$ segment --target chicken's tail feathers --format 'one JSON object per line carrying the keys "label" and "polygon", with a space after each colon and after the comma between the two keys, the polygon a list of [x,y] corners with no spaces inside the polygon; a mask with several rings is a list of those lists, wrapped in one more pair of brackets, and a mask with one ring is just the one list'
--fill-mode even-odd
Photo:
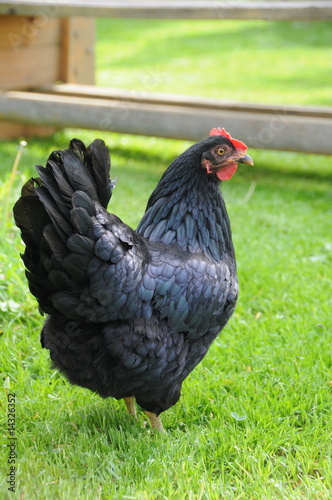
{"label": "chicken's tail feathers", "polygon": [[[63,197],[71,196],[72,193],[79,190],[86,192],[93,201],[98,201],[105,209],[110,201],[114,184],[109,178],[110,166],[110,157],[108,149],[103,140],[99,139],[94,140],[87,149],[80,139],[72,139],[68,149],[64,150],[55,151],[50,155],[45,169],[38,167],[37,169],[40,175],[44,171],[51,173]],[[46,182],[47,176],[43,181],[49,188]]]}
{"label": "chicken's tail feathers", "polygon": [[38,180],[32,178],[23,186],[21,196],[15,204],[13,209],[16,225],[20,228],[23,241],[31,249],[39,247],[44,228],[50,221],[49,217],[35,194],[35,186],[38,185]]}
{"label": "chicken's tail feathers", "polygon": [[114,182],[109,179],[110,161],[109,152],[103,140],[96,139],[87,149],[81,140],[72,139],[68,149],[55,151],[49,156],[46,167],[36,166],[40,177],[31,179],[23,186],[20,198],[14,206],[14,216],[16,224],[21,230],[24,242],[33,247],[39,247],[44,228],[51,222],[60,234],[70,235],[72,231],[70,223],[70,212],[73,207],[73,197],[76,192],[85,193],[91,204],[97,202],[105,208],[111,198]]}
{"label": "chicken's tail feathers", "polygon": [[42,309],[49,314],[55,311],[48,298],[52,292],[52,284],[49,278],[48,268],[58,267],[57,257],[63,258],[69,253],[65,243],[74,232],[71,222],[71,215],[76,199],[82,199],[93,211],[95,202],[106,208],[111,196],[114,183],[109,179],[110,161],[109,153],[104,141],[96,139],[87,149],[81,140],[73,139],[70,143],[69,148],[65,150],[54,151],[49,157],[46,167],[36,166],[40,177],[31,179],[23,186],[21,196],[15,205],[13,211],[16,224],[20,229],[22,237],[26,247],[22,258],[26,267],[31,292],[36,296]]}

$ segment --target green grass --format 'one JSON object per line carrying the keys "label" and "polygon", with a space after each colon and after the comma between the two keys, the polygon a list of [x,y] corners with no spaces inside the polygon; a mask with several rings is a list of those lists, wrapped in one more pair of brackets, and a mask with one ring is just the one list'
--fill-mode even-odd
{"label": "green grass", "polygon": [[[2,332],[0,336],[1,396],[1,417],[4,423],[1,460],[2,479],[8,471],[7,394],[15,391],[17,418],[17,492],[9,493],[5,482],[0,488],[3,499],[83,499],[188,500],[241,499],[246,500],[295,499],[325,500],[332,497],[331,437],[332,361],[332,284],[331,187],[332,157],[250,150],[256,166],[243,166],[232,180],[222,186],[232,225],[241,293],[235,314],[206,357],[185,382],[179,403],[161,416],[168,434],[159,436],[146,427],[144,415],[140,414],[137,423],[128,418],[122,401],[103,400],[84,389],[70,386],[62,376],[50,369],[48,353],[40,347],[39,334],[43,321],[28,290],[19,253],[23,249],[17,229],[13,226],[10,209],[25,179],[34,174],[33,165],[44,162],[52,149],[66,147],[70,138],[77,135],[87,142],[98,136],[104,138],[112,151],[112,175],[119,180],[109,208],[134,227],[144,210],[147,199],[167,165],[188,146],[187,142],[126,136],[90,131],[65,130],[48,139],[30,139],[10,194],[6,195],[10,173],[17,148],[17,141],[1,142],[0,190],[2,195],[0,241],[0,309]],[[99,24],[101,37],[98,46],[99,81],[104,84],[116,84],[116,73],[124,85],[138,90],[149,68],[160,67],[169,80],[149,90],[176,91],[176,78],[188,80],[180,86],[182,92],[266,101],[329,104],[323,75],[331,61],[326,41],[328,24],[203,23],[201,35],[198,23],[174,22],[130,22],[102,20]],[[266,63],[271,53],[285,54],[285,66],[282,73]],[[303,86],[285,84],[292,53],[298,55],[290,71]],[[258,68],[260,59],[262,71],[254,70],[256,83],[249,84],[242,76],[253,64]],[[152,54],[150,37],[160,32],[160,45]],[[236,52],[244,66],[238,64],[224,75]],[[280,79],[285,83],[279,90],[268,82]],[[250,60],[247,56],[254,43],[258,49]],[[196,69],[193,84],[186,71]],[[305,78],[312,64],[311,81]],[[204,64],[215,64],[215,73]],[[120,34],[125,42],[120,51]],[[178,77],[173,73],[178,67],[181,71]],[[106,61],[115,58],[113,67]],[[114,76],[108,82],[107,71]]]}
{"label": "green grass", "polygon": [[225,99],[280,104],[332,105],[331,84],[332,63],[331,22],[306,23],[302,22],[226,21],[178,21],[112,20],[100,20],[99,25],[100,42],[97,51],[98,68],[97,84],[106,86],[129,88],[135,92],[152,91],[182,93]]}

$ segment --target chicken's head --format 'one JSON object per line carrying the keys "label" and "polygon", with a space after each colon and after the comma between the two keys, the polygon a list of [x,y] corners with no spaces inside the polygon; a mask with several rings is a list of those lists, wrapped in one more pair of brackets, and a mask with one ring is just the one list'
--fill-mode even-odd
{"label": "chicken's head", "polygon": [[215,138],[212,145],[209,150],[205,151],[202,155],[201,163],[206,170],[208,174],[215,174],[219,180],[225,181],[230,179],[236,171],[239,163],[254,165],[253,161],[247,153],[247,146],[242,142],[232,138],[230,134],[225,131],[225,129],[215,128],[211,130],[209,135]]}

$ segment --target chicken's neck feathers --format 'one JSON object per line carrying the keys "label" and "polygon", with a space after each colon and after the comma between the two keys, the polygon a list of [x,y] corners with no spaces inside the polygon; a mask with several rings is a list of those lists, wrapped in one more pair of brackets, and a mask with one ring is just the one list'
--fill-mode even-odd
{"label": "chicken's neck feathers", "polygon": [[190,168],[178,161],[180,156],[166,171],[149,199],[147,209],[137,229],[138,233],[143,235],[153,242],[163,242],[167,244],[175,243],[183,249],[192,252],[202,252],[209,255],[214,261],[220,261],[226,258],[234,261],[234,252],[229,221],[224,201],[219,188],[219,182],[209,177],[199,164],[194,168]]}

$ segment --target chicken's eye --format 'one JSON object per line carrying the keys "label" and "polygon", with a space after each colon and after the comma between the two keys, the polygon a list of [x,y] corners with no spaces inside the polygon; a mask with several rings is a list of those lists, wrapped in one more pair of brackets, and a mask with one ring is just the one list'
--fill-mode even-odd
{"label": "chicken's eye", "polygon": [[219,155],[223,155],[225,153],[225,149],[223,148],[218,148],[217,151],[218,156]]}

